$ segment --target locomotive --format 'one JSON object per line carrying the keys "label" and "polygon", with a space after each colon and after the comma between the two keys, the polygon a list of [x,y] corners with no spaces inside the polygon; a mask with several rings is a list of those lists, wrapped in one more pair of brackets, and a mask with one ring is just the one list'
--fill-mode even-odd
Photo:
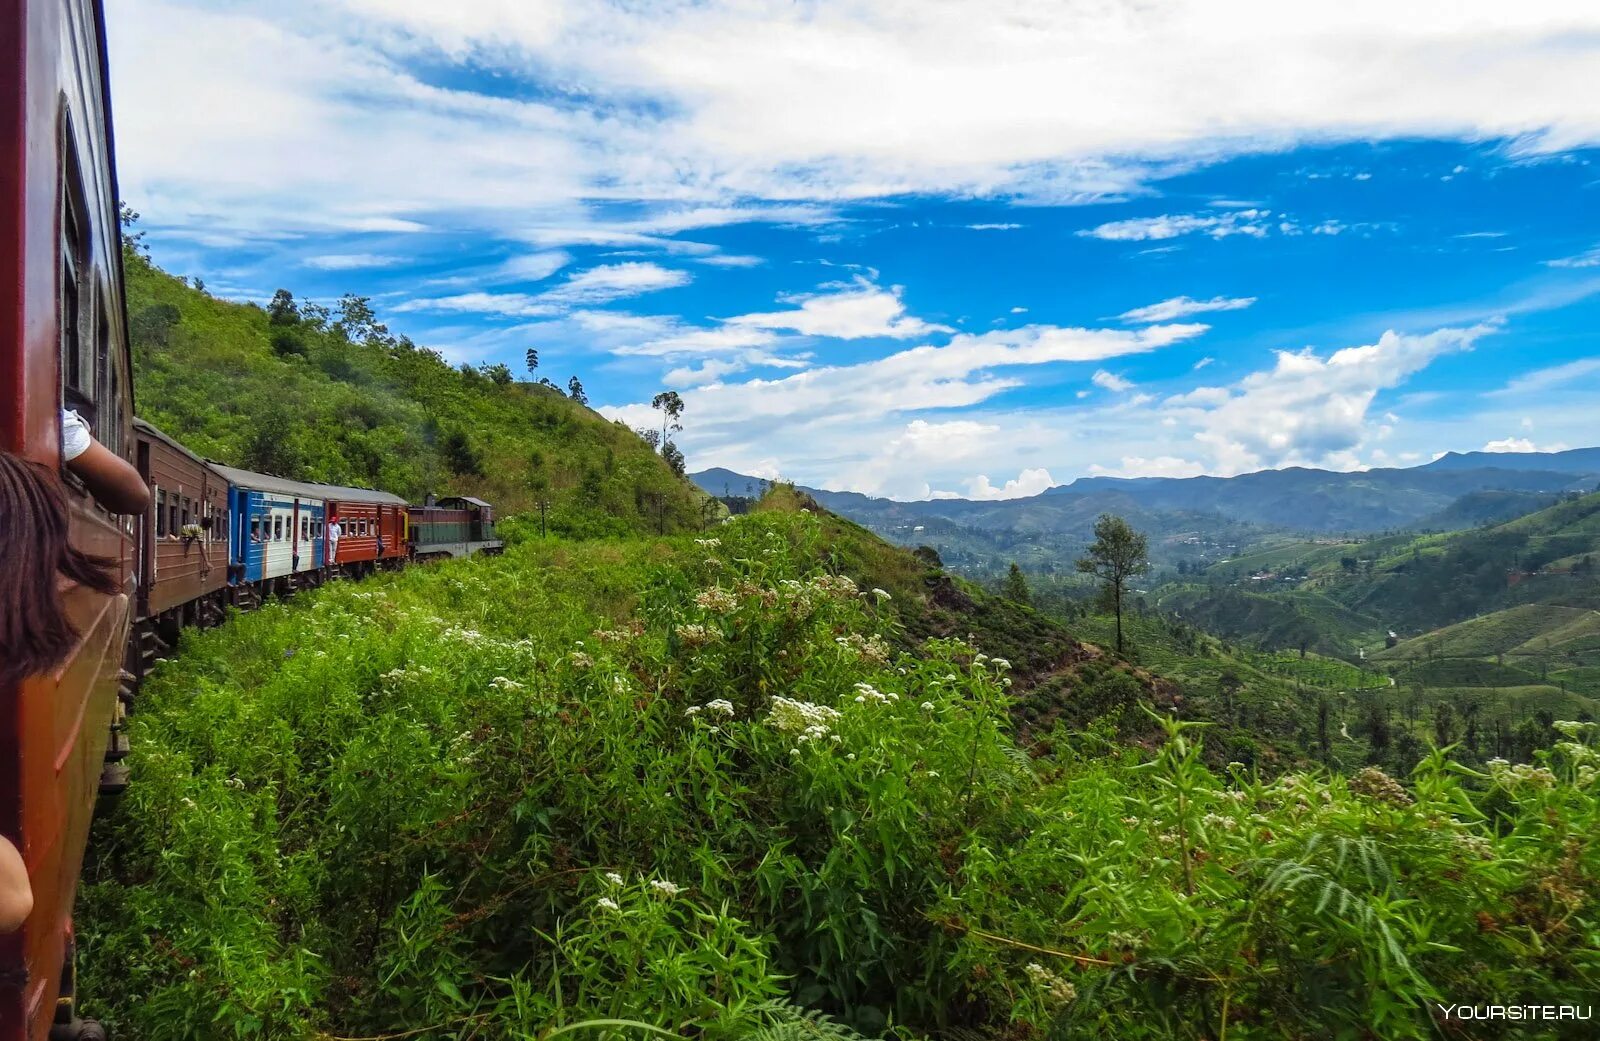
{"label": "locomotive", "polygon": [[[33,888],[33,910],[20,930],[0,936],[0,1041],[95,1041],[104,1031],[76,1013],[72,908],[97,794],[125,788],[127,744],[121,726],[140,679],[184,627],[216,624],[230,607],[252,608],[261,598],[416,561],[500,551],[492,505],[460,496],[414,505],[383,491],[286,480],[208,462],[134,414],[132,366],[124,304],[119,208],[109,101],[103,9],[99,0],[19,0],[0,8],[0,450],[59,469],[70,500],[70,536],[73,547],[109,561],[120,592],[106,594],[78,586],[63,592],[64,607],[82,637],[59,668],[0,691],[0,831],[21,851]],[[102,509],[61,463],[62,408],[76,409],[101,444],[136,466],[152,495],[143,516],[118,517]]]}

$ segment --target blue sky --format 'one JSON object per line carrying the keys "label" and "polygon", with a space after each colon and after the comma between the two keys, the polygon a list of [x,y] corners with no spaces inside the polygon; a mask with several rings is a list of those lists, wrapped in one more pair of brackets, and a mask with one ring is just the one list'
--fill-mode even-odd
{"label": "blue sky", "polygon": [[1600,13],[1590,5],[1457,3],[1403,9],[1362,0],[1320,10],[1250,2],[1063,5],[1000,0],[607,4],[350,0],[318,5],[109,0],[113,93],[124,196],[144,217],[156,261],[229,297],[264,300],[280,285],[305,298],[369,295],[390,327],[459,361],[512,363],[534,346],[550,379],[578,375],[605,414],[645,426],[653,393],[676,388],[689,402],[682,442],[694,469],[713,465],[901,498],[1025,495],[1078,476],[1228,474],[1266,467],[1416,465],[1445,450],[1558,448],[1600,444],[1600,90]]}

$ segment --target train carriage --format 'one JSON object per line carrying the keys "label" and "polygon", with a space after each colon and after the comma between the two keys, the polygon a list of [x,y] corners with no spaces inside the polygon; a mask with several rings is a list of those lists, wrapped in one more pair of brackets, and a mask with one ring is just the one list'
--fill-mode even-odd
{"label": "train carriage", "polygon": [[228,583],[235,588],[260,589],[285,594],[300,586],[317,584],[324,575],[326,507],[325,491],[319,486],[212,463],[211,467],[229,483],[230,537],[228,543]]}
{"label": "train carriage", "polygon": [[380,566],[392,566],[406,557],[408,548],[408,521],[406,500],[398,496],[380,491],[321,485],[326,489],[330,521],[337,518],[341,533],[334,559],[329,562],[345,573],[361,574]]}
{"label": "train carriage", "polygon": [[140,520],[136,541],[139,581],[137,617],[142,624],[165,630],[161,637],[168,645],[176,641],[176,629],[187,624],[209,624],[217,620],[226,584],[228,556],[228,481],[205,461],[143,419],[134,419],[135,462],[151,492],[152,506]]}
{"label": "train carriage", "polygon": [[[56,467],[61,466],[61,408],[77,409],[102,444],[126,458],[132,447],[131,361],[125,334],[119,225],[101,13],[94,0],[0,3],[0,324],[0,450]],[[92,1036],[98,1028],[76,1020],[72,1003],[71,912],[119,687],[132,603],[126,594],[107,596],[79,587],[64,592],[66,607],[82,637],[59,669],[0,692],[0,828],[22,853],[33,888],[33,912],[20,930],[0,937],[0,1038],[44,1041],[59,1013],[58,1037]],[[71,499],[71,542],[80,550],[114,560],[125,590],[132,584],[133,519],[113,517],[99,508],[76,480],[63,471]]]}

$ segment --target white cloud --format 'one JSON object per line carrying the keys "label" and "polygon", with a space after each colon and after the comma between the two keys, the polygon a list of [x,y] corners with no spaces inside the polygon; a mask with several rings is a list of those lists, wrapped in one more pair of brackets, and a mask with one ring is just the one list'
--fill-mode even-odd
{"label": "white cloud", "polygon": [[1558,268],[1588,268],[1600,266],[1600,246],[1596,246],[1582,253],[1568,257],[1549,260],[1545,262],[1547,266]]}
{"label": "white cloud", "polygon": [[1352,469],[1362,464],[1362,454],[1391,430],[1394,418],[1368,415],[1379,392],[1399,386],[1442,355],[1470,349],[1475,341],[1498,327],[1486,324],[1464,329],[1446,328],[1422,336],[1386,332],[1375,344],[1340,349],[1325,357],[1310,350],[1277,352],[1274,367],[1249,374],[1233,386],[1200,388],[1166,400],[1161,408],[1191,430],[1208,472],[1225,474],[1294,465]]}
{"label": "white cloud", "polygon": [[980,474],[966,482],[966,498],[978,500],[999,500],[1039,495],[1056,484],[1047,469],[1041,468],[1023,469],[1015,480],[1006,480],[1000,487],[994,486],[987,475]]}
{"label": "white cloud", "polygon": [[1195,233],[1202,233],[1213,238],[1223,238],[1235,235],[1262,238],[1268,234],[1271,212],[1259,209],[1247,209],[1211,214],[1168,214],[1106,222],[1092,228],[1079,230],[1078,235],[1113,241],[1133,241],[1164,240]]}
{"label": "white cloud", "polygon": [[1092,375],[1091,382],[1095,385],[1113,392],[1124,392],[1133,388],[1135,383],[1101,368]]}
{"label": "white cloud", "polygon": [[949,327],[928,323],[907,314],[899,286],[882,289],[859,277],[854,282],[823,293],[779,297],[781,302],[798,305],[792,310],[741,315],[726,320],[729,325],[747,328],[789,330],[802,335],[852,339],[872,337],[913,338],[936,332],[950,332]]}
{"label": "white cloud", "polygon": [[714,266],[736,268],[761,266],[765,261],[761,257],[749,255],[725,254],[716,254],[697,258],[697,262]]}
{"label": "white cloud", "polygon": [[1600,356],[1577,360],[1528,372],[1510,381],[1505,387],[1489,392],[1489,397],[1504,397],[1530,394],[1544,396],[1552,392],[1573,389],[1587,389],[1587,383],[1575,382],[1600,373]]}
{"label": "white cloud", "polygon": [[572,259],[570,255],[562,251],[546,251],[513,257],[504,262],[495,273],[497,280],[524,281],[541,281],[567,265]]}
{"label": "white cloud", "polygon": [[1250,307],[1257,301],[1255,297],[1232,298],[1217,296],[1207,300],[1197,300],[1187,296],[1180,296],[1125,312],[1117,317],[1125,321],[1134,323],[1170,321],[1200,313],[1238,310]]}
{"label": "white cloud", "polygon": [[969,230],[1015,230],[1024,226],[1017,223],[975,223],[966,225]]}
{"label": "white cloud", "polygon": [[1483,447],[1482,451],[1492,453],[1516,453],[1557,452],[1566,451],[1569,446],[1563,443],[1554,443],[1546,445],[1537,445],[1531,439],[1525,438],[1509,437],[1504,439],[1488,441]]}
{"label": "white cloud", "polygon": [[[694,4],[441,4],[416,0],[355,0],[216,6],[193,0],[110,0],[108,15],[124,194],[152,218],[200,234],[298,229],[503,228],[508,214],[590,223],[583,200],[632,200],[686,215],[657,221],[657,236],[735,220],[741,199],[785,205],[930,193],[1074,201],[1130,191],[1148,172],[1306,141],[1431,137],[1516,140],[1523,151],[1568,149],[1600,140],[1592,71],[1600,57],[1600,10],[1583,0],[1517,5],[1475,0],[1403,11],[1382,0],[1304,7],[1288,20],[1258,0],[1211,4],[1043,5],[1027,0],[889,0],[795,5],[785,0],[715,0]],[[517,99],[431,85],[412,69],[442,63],[554,89]]]}
{"label": "white cloud", "polygon": [[1205,368],[1214,363],[1214,357],[1206,356],[1198,360],[1192,367],[1192,371],[1198,371]]}
{"label": "white cloud", "polygon": [[1174,456],[1160,456],[1151,458],[1136,456],[1124,456],[1117,467],[1109,467],[1099,464],[1091,464],[1088,471],[1095,476],[1122,477],[1167,477],[1184,478],[1198,476],[1206,472],[1204,464]]}
{"label": "white cloud", "polygon": [[359,254],[328,254],[309,257],[304,262],[305,266],[319,270],[338,271],[378,268],[393,266],[404,262],[404,258],[398,256],[363,253]]}
{"label": "white cloud", "polygon": [[692,277],[686,272],[645,262],[627,262],[600,266],[575,273],[557,286],[538,294],[477,292],[441,297],[411,299],[393,308],[399,312],[428,312],[481,313],[525,317],[550,316],[580,306],[601,304],[649,292],[686,285]]}
{"label": "white cloud", "polygon": [[1020,314],[1028,312],[1028,307],[1019,306],[1014,306],[1010,308],[1010,313],[1015,314]]}

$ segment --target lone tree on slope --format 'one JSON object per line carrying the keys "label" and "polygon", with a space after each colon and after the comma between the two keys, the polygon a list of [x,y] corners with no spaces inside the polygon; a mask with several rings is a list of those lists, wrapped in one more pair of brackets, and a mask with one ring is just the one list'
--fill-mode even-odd
{"label": "lone tree on slope", "polygon": [[539,363],[538,349],[530,348],[526,350],[525,361],[526,367],[531,377],[537,370]]}
{"label": "lone tree on slope", "polygon": [[1012,562],[1004,582],[1002,590],[1004,597],[1018,603],[1031,604],[1031,593],[1024,575],[1019,566],[1016,562]]}
{"label": "lone tree on slope", "polygon": [[570,378],[568,386],[569,396],[580,404],[587,405],[588,401],[585,391],[578,377],[574,376]]}
{"label": "lone tree on slope", "polygon": [[651,403],[652,408],[661,410],[663,415],[661,444],[666,445],[670,440],[669,431],[679,431],[683,428],[680,419],[685,407],[680,395],[675,391],[663,391],[654,396]]}
{"label": "lone tree on slope", "polygon": [[1134,576],[1145,574],[1149,569],[1147,538],[1136,531],[1121,517],[1103,513],[1094,526],[1095,542],[1090,546],[1086,556],[1075,562],[1079,572],[1093,575],[1103,581],[1105,594],[1111,601],[1116,620],[1116,649],[1119,656],[1124,653],[1123,612],[1127,581]]}

